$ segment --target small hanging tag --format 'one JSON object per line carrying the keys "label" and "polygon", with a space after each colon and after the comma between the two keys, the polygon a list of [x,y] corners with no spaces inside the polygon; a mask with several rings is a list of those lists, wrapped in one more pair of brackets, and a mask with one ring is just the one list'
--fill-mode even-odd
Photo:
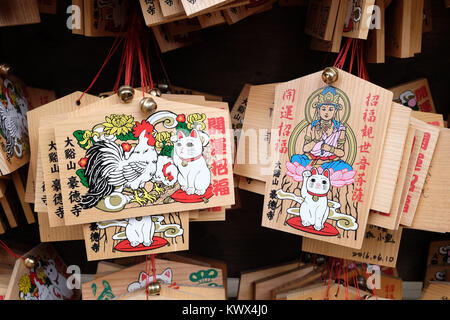
{"label": "small hanging tag", "polygon": [[236,146],[238,147],[238,143],[241,131],[243,127],[244,120],[251,86],[250,84],[245,84],[240,93],[234,104],[230,113],[232,125],[232,127],[235,133]]}
{"label": "small hanging tag", "polygon": [[331,41],[333,37],[333,31],[336,24],[336,18],[337,18],[340,0],[331,0],[325,1],[317,0],[309,1],[306,24],[305,25],[305,33],[319,39],[327,41]]}
{"label": "small hanging tag", "polygon": [[[412,25],[411,16],[413,8],[413,1],[392,1],[386,15],[386,33],[387,37],[386,46],[386,53],[390,56],[400,58],[405,58],[412,57],[411,52],[411,29]],[[418,4],[414,4],[415,7]]]}
{"label": "small hanging tag", "polygon": [[[185,12],[180,0],[160,0],[159,3],[161,8],[162,14],[165,18],[170,18],[172,17],[184,15],[185,17]],[[141,1],[141,5],[142,7],[142,3]]]}
{"label": "small hanging tag", "polygon": [[340,51],[342,39],[344,25],[347,12],[347,7],[349,4],[349,2],[345,0],[340,0],[335,23],[333,31],[331,40],[329,41],[323,40],[314,36],[312,37],[311,42],[311,49],[314,50],[330,52],[338,53]]}
{"label": "small hanging tag", "polygon": [[[68,213],[64,217],[66,225],[79,224],[148,215],[148,208],[152,208],[151,213],[156,214],[203,209],[212,207],[232,205],[234,201],[232,174],[230,127],[229,112],[224,110],[174,102],[154,97],[158,106],[156,112],[149,116],[143,115],[138,105],[141,93],[137,93],[133,101],[127,104],[109,104],[108,110],[103,107],[104,100],[92,105],[90,116],[78,116],[55,126],[64,209]],[[72,159],[66,159],[66,149],[74,150],[77,165],[69,170],[67,166]],[[77,191],[81,194],[81,201],[70,201],[70,193]],[[96,188],[102,188],[101,193],[96,192]],[[86,140],[86,134],[92,138]],[[106,183],[107,187],[102,187],[102,183]]]}
{"label": "small hanging tag", "polygon": [[83,225],[83,229],[88,261],[106,259],[117,258],[177,251],[188,250],[189,246],[189,212],[176,212],[168,214],[148,216],[94,223]]}
{"label": "small hanging tag", "polygon": [[415,140],[415,144],[417,144],[417,157],[414,153],[414,157],[410,158],[408,173],[408,177],[409,183],[401,214],[400,224],[407,226],[411,226],[420,198],[428,171],[439,135],[439,128],[416,119],[413,116],[409,121],[416,130]]}
{"label": "small hanging tag", "polygon": [[174,21],[186,18],[186,15],[183,10],[181,14],[166,16],[163,14],[161,2],[162,3],[165,1],[153,0],[140,0],[140,3],[145,22],[148,27],[152,27]]}
{"label": "small hanging tag", "polygon": [[[262,225],[271,228],[327,242],[358,249],[362,246],[378,168],[392,103],[392,93],[339,69],[336,81],[331,85],[323,86],[322,76],[328,75],[320,72],[278,85],[276,89],[272,128],[279,133],[271,135],[271,144],[276,150],[273,159],[273,175],[267,179]],[[321,198],[316,202],[312,201],[314,196]],[[366,150],[359,147],[371,145]]]}
{"label": "small hanging tag", "polygon": [[26,267],[23,259],[18,259],[15,264],[12,276],[10,280],[5,298],[5,300],[76,300],[80,298],[80,290],[75,289],[76,285],[75,278],[69,278],[70,276],[67,272],[67,267],[52,246],[48,244],[40,244],[24,255],[24,257],[33,257],[33,263],[30,267]]}
{"label": "small hanging tag", "polygon": [[432,282],[449,282],[450,278],[450,266],[448,265],[431,265],[433,266],[428,266],[425,275],[423,286],[425,288]]}
{"label": "small hanging tag", "polygon": [[396,265],[402,232],[402,227],[397,230],[390,230],[370,225],[366,229],[363,242],[361,249],[357,250],[308,238],[304,238],[302,242],[302,251],[325,255],[348,260],[380,265],[384,266],[395,267]]}
{"label": "small hanging tag", "polygon": [[0,171],[3,176],[16,170],[29,162],[30,150],[28,128],[26,115],[28,111],[29,101],[28,103],[25,87],[16,77],[8,74],[7,76],[0,76],[0,114],[1,118],[0,135]]}
{"label": "small hanging tag", "polygon": [[122,30],[122,26],[125,24],[127,11],[127,2],[110,1],[84,0],[83,8],[84,24],[84,35],[87,36],[99,37],[110,36],[115,37]]}
{"label": "small hanging tag", "polygon": [[434,241],[430,243],[428,257],[427,261],[427,265],[450,265],[450,240],[444,240],[440,241]]}
{"label": "small hanging tag", "polygon": [[49,220],[49,216],[47,212],[37,212],[39,226],[40,240],[42,242],[72,241],[75,240],[82,240],[84,239],[81,225],[71,226],[50,227]]}
{"label": "small hanging tag", "polygon": [[265,187],[266,183],[262,181],[254,179],[244,177],[240,177],[239,182],[239,189],[241,189],[255,193],[259,194],[264,195],[265,191]]}
{"label": "small hanging tag", "polygon": [[0,27],[11,26],[24,25],[40,23],[41,22],[40,18],[38,2],[35,0],[25,0],[22,2],[10,1],[2,2],[2,18],[0,21]]}
{"label": "small hanging tag", "polygon": [[275,1],[271,0],[272,1],[263,1],[262,3],[258,3],[253,6],[245,5],[227,8],[222,11],[226,21],[229,26],[240,21],[250,16],[270,10],[272,8]]}
{"label": "small hanging tag", "polygon": [[216,12],[206,13],[208,14],[199,15],[198,18],[200,24],[202,28],[203,29],[224,24],[226,23],[226,21],[224,15],[222,11],[214,11]]}
{"label": "small hanging tag", "polygon": [[[110,300],[141,289],[145,288],[147,284],[151,284],[154,280],[151,270],[149,275],[146,272],[146,262],[144,262],[133,266],[96,279],[92,281],[82,284],[82,292],[83,300]],[[223,287],[223,283],[222,270],[215,268],[160,259],[155,258],[156,280],[163,284],[178,286],[181,285],[202,286],[207,287],[211,286],[218,287]]]}
{"label": "small hanging tag", "polygon": [[403,105],[411,108],[415,111],[429,112],[436,113],[436,109],[433,101],[430,89],[428,82],[426,78],[416,80],[388,89],[394,93],[394,101]]}
{"label": "small hanging tag", "polygon": [[194,44],[202,41],[202,36],[200,33],[196,32],[174,37],[170,36],[168,29],[166,25],[157,25],[152,27],[152,30],[157,41],[161,52],[163,53]]}
{"label": "small hanging tag", "polygon": [[35,187],[34,212],[47,212],[47,197],[45,187],[44,176],[42,166],[41,153],[42,152],[38,151],[37,166],[37,172],[36,176]]}
{"label": "small hanging tag", "polygon": [[229,3],[233,2],[233,0],[205,0],[201,1],[195,0],[181,0],[183,6],[186,13],[188,17],[196,14],[200,14],[216,7],[222,6]]}
{"label": "small hanging tag", "polygon": [[343,37],[362,39],[367,39],[372,20],[373,7],[375,3],[375,0],[348,0],[347,13],[344,25],[344,30]]}

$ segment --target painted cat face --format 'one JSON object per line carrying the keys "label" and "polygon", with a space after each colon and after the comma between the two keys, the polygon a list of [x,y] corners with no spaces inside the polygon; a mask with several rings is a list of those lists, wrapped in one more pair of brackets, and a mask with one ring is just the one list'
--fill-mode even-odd
{"label": "painted cat face", "polygon": [[171,140],[174,142],[174,152],[180,157],[185,159],[194,158],[202,154],[203,149],[203,145],[202,140],[198,131],[195,128],[187,137],[181,130],[175,135],[177,136],[172,136]]}
{"label": "painted cat face", "polygon": [[317,170],[314,167],[311,172],[312,174],[308,179],[306,183],[307,183],[307,191],[309,191],[316,194],[321,194],[319,195],[325,194],[329,191],[330,187],[330,182],[329,177],[330,175],[328,170],[324,170],[323,174],[319,174]]}

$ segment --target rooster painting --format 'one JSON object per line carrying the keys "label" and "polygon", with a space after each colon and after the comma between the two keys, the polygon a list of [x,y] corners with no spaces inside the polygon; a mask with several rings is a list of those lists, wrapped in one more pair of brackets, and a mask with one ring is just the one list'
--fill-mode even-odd
{"label": "rooster painting", "polygon": [[0,126],[1,134],[6,140],[6,152],[9,157],[15,155],[20,158],[23,152],[24,135],[28,135],[27,121],[25,115],[28,110],[28,105],[26,100],[15,85],[10,80],[6,79],[0,87]]}
{"label": "rooster painting", "polygon": [[111,194],[115,191],[120,192],[130,190],[135,195],[131,201],[143,206],[149,201],[152,203],[158,198],[150,193],[145,189],[145,184],[151,180],[155,174],[157,167],[158,155],[155,148],[155,131],[153,125],[144,120],[141,123],[137,122],[133,129],[133,136],[138,139],[138,143],[133,147],[129,148],[130,144],[123,144],[128,147],[121,146],[111,141],[100,141],[95,143],[86,153],[87,161],[85,172],[85,176],[89,186],[89,190],[82,198],[81,205],[85,210],[94,207],[105,197]]}

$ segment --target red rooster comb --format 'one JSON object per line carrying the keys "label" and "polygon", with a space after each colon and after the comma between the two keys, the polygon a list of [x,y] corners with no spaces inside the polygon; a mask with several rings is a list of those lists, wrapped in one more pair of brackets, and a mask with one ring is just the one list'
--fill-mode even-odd
{"label": "red rooster comb", "polygon": [[153,135],[154,129],[153,125],[144,120],[143,119],[141,123],[137,122],[136,123],[135,127],[133,129],[133,134],[137,139],[144,130],[145,132],[145,136],[148,140],[148,145],[153,146],[155,146],[156,141]]}

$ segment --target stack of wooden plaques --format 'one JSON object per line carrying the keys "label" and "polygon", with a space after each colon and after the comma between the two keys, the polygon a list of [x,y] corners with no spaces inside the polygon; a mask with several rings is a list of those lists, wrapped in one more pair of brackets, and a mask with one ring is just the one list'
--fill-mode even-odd
{"label": "stack of wooden plaques", "polygon": [[[360,115],[359,130],[346,125],[348,117],[344,110],[352,104],[351,90],[346,92],[340,88],[347,82],[358,80],[339,69],[339,77],[344,76],[346,80],[337,80],[336,85],[320,87],[320,73],[281,84],[245,85],[232,111],[232,116],[236,126],[242,127],[238,141],[234,172],[239,177],[239,188],[265,195],[263,226],[303,236],[302,251],[395,268],[402,232],[405,227],[436,232],[450,232],[450,221],[448,214],[449,199],[446,195],[445,180],[449,178],[445,163],[450,151],[450,130],[444,127],[442,115],[427,111],[435,111],[429,87],[425,78],[389,90],[376,88],[385,94],[386,100],[381,103],[381,95],[372,90],[365,94],[361,86],[370,84],[361,80],[357,93],[364,95],[364,108],[350,111]],[[347,130],[340,137],[344,145],[339,154],[331,153],[339,146],[330,147],[327,153],[329,158],[323,158],[324,150],[314,153],[314,144],[323,144],[322,140],[308,140],[310,134],[314,136],[315,127],[330,116],[325,111],[313,110],[318,106],[331,105],[332,126],[340,125],[342,130]],[[366,121],[381,121],[385,127],[380,134],[378,158],[366,161],[376,166],[371,183],[367,174],[362,175],[361,159],[369,159],[370,149],[375,147],[375,130],[368,134]],[[321,221],[302,222],[308,217],[303,215],[305,196],[311,195],[311,205],[318,205],[320,196],[328,196],[328,208]],[[325,184],[351,186],[347,191],[331,191],[324,193],[304,190],[302,180],[312,175],[320,178]],[[371,185],[371,197],[367,196],[367,220],[363,220],[362,208],[359,196],[354,193],[367,183]],[[377,94],[377,111],[381,110],[380,104],[386,104],[385,119],[376,114],[375,108],[370,111],[371,99]],[[334,143],[329,138],[330,132],[321,137],[326,144]],[[367,134],[371,142],[358,141]],[[345,180],[338,183],[332,181],[337,178]],[[345,226],[340,224],[341,219],[345,219]]]}
{"label": "stack of wooden plaques", "polygon": [[309,263],[304,263],[297,261],[250,271],[241,272],[238,295],[238,300],[346,300],[377,299],[402,300],[402,281],[396,273],[395,269],[387,268],[377,269],[379,277],[378,283],[371,283],[369,279],[371,272],[366,271],[363,266],[342,260],[334,260],[320,266]]}

